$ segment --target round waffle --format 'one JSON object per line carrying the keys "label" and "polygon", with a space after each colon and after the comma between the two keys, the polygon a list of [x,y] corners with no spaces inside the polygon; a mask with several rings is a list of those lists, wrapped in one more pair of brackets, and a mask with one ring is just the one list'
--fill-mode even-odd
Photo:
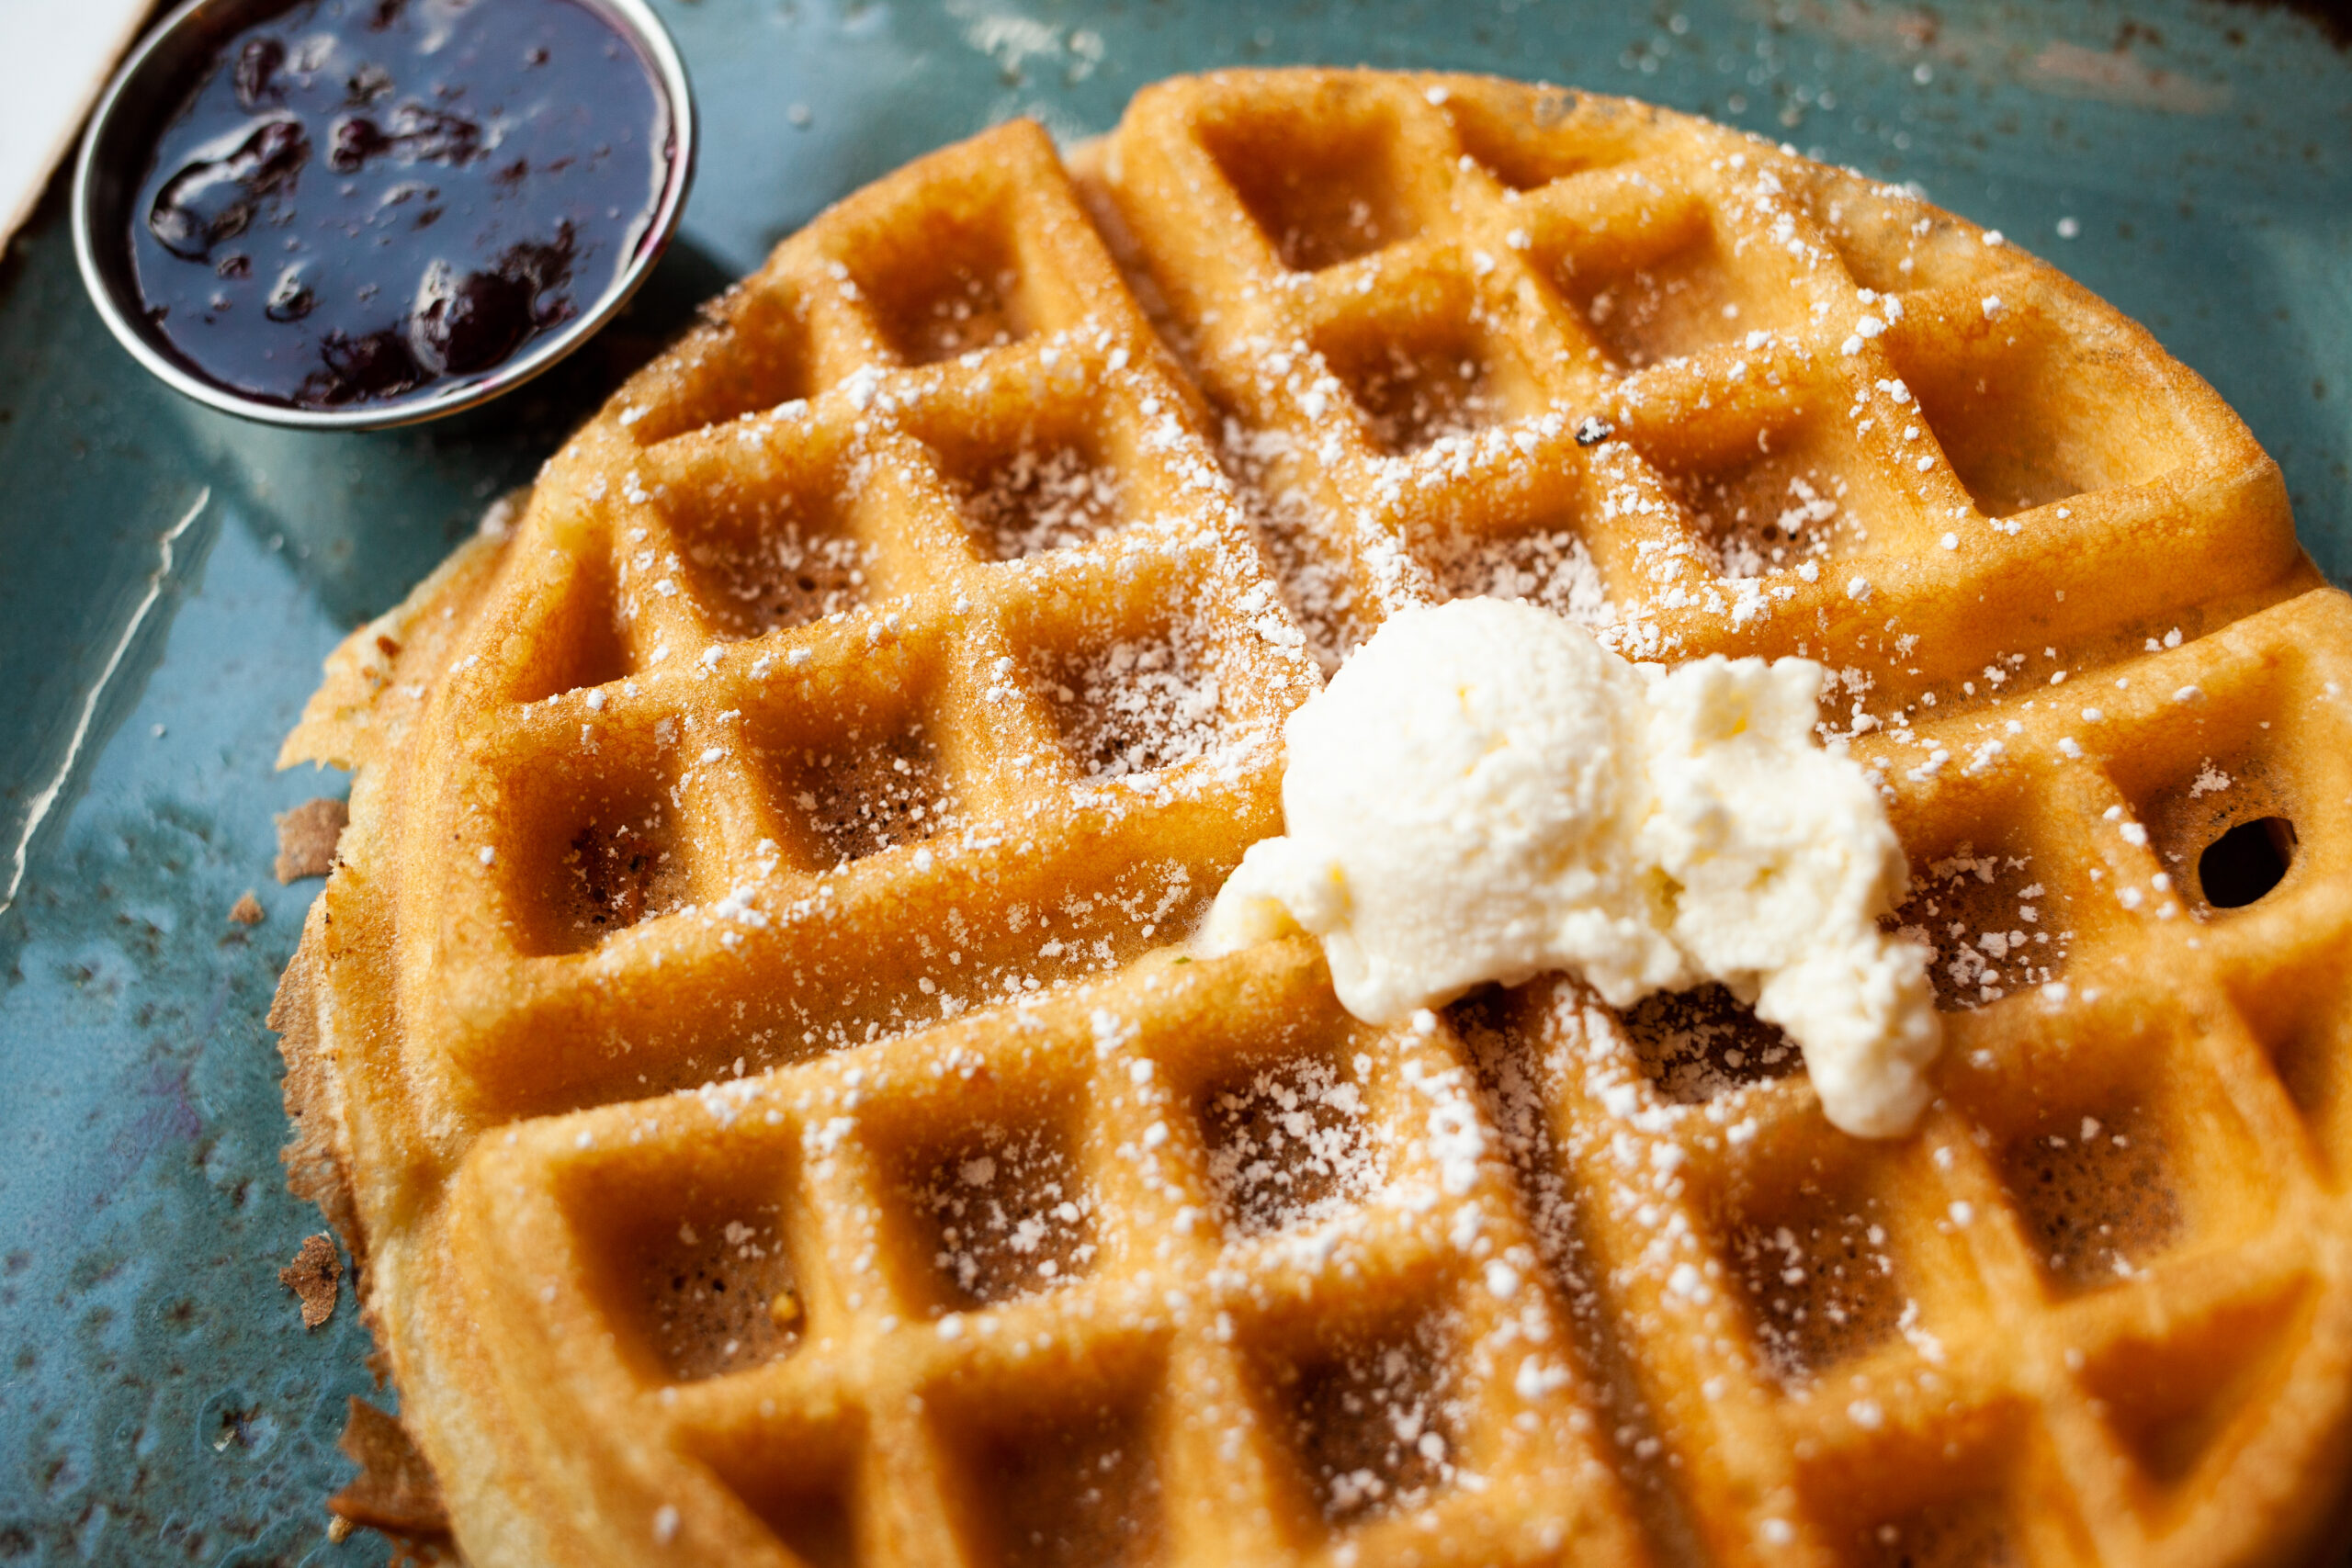
{"label": "round waffle", "polygon": [[[1011,124],[910,166],[820,216],[585,426],[485,536],[341,650],[285,755],[356,768],[350,829],[281,992],[297,1186],[325,1203],[361,1261],[370,1314],[462,1551],[475,1562],[2253,1563],[2306,1548],[2335,1502],[2352,1410],[2352,1009],[2341,962],[2352,919],[2352,610],[2298,551],[2279,473],[2220,400],[2128,321],[2018,250],[1916,198],[1701,121],[1620,100],[1470,77],[1305,71],[1227,73],[1160,85],[1067,164],[1035,125]],[[1303,942],[1193,962],[1181,942],[1249,841],[1279,829],[1280,720],[1396,609],[1479,592],[1548,604],[1635,658],[1807,654],[1833,671],[1828,727],[1880,779],[1915,871],[1901,922],[1931,945],[1949,1038],[1937,1101],[1912,1137],[1865,1143],[1827,1127],[1791,1047],[1713,990],[1611,1012],[1566,979],[1484,993],[1400,1031],[1351,1020]]]}

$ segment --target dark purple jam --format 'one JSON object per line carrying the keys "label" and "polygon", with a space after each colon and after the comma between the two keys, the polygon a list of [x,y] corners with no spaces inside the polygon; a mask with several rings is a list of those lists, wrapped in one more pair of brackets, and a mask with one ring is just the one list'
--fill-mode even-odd
{"label": "dark purple jam", "polygon": [[140,191],[130,234],[139,290],[150,318],[191,367],[216,383],[293,407],[332,408],[387,399],[493,368],[598,299],[628,265],[657,209],[668,175],[671,127],[654,73],[622,33],[582,0],[301,0],[230,39],[163,133]]}

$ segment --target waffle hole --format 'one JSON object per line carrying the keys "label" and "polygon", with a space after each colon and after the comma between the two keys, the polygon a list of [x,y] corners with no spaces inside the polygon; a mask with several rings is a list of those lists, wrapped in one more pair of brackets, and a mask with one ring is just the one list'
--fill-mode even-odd
{"label": "waffle hole", "polygon": [[2126,779],[2133,816],[2145,828],[2150,847],[2195,918],[2209,922],[2266,901],[2290,878],[2301,845],[2294,819],[2300,802],[2293,776],[2274,765],[2256,735],[2222,736],[2213,753],[2199,756],[2192,768],[2184,759],[2152,781]]}
{"label": "waffle hole", "polygon": [[2194,1325],[2176,1325],[2176,1341],[2159,1344],[2122,1339],[2086,1371],[2084,1381],[2146,1479],[2159,1489],[2172,1489],[2189,1480],[2210,1455],[2226,1447],[2242,1415],[2271,1405],[2310,1308],[2306,1292],[2292,1292],[2277,1298],[2241,1303]]}
{"label": "waffle hole", "polygon": [[1001,236],[973,227],[951,225],[925,233],[920,250],[896,255],[888,264],[860,278],[886,344],[903,364],[918,367],[1016,343],[1035,330],[1013,254]]}
{"label": "waffle hole", "polygon": [[1191,627],[1180,620],[1143,635],[1100,640],[1069,650],[1040,649],[1031,657],[1032,674],[1051,710],[1061,741],[1081,773],[1091,780],[1115,779],[1176,768],[1213,751],[1224,739],[1220,676]]}
{"label": "waffle hole", "polygon": [[1427,1318],[1366,1333],[1339,1335],[1296,1357],[1278,1358],[1270,1371],[1285,1402],[1294,1448],[1314,1502],[1326,1520],[1340,1528],[1423,1507],[1453,1481],[1459,1451],[1462,1414],[1454,1383],[1451,1335],[1442,1321]]}
{"label": "waffle hole", "polygon": [[1713,544],[1723,576],[1740,580],[1860,553],[1871,543],[1870,513],[1880,510],[1851,477],[1863,471],[1842,435],[1832,435],[1816,421],[1799,416],[1721,452],[1692,454],[1687,458],[1655,454],[1674,494]]}
{"label": "waffle hole", "polygon": [[1317,1056],[1248,1067],[1214,1084],[1200,1095],[1195,1110],[1209,1155],[1209,1172],[1222,1222],[1230,1233],[1249,1237],[1324,1222],[1356,1205],[1378,1183],[1380,1168],[1359,1082],[1338,1065]]}
{"label": "waffle hole", "polygon": [[1988,517],[2004,518],[2085,493],[2152,479],[2178,462],[2171,423],[2148,405],[2132,360],[2071,347],[2038,321],[1996,323],[2005,345],[1990,361],[1904,364],[1905,378],[1919,411],[1977,509]]}
{"label": "waffle hole", "polygon": [[1983,243],[1952,220],[1911,202],[1891,203],[1858,183],[1832,177],[1815,190],[1808,205],[1826,239],[1857,285],[1883,294],[1912,291],[1958,283],[1982,268]]}
{"label": "waffle hole", "polygon": [[1597,127],[1580,126],[1573,136],[1558,128],[1575,107],[1574,96],[1538,90],[1532,101],[1514,94],[1503,106],[1460,95],[1450,96],[1443,107],[1464,152],[1508,190],[1532,192],[1567,175],[1624,161],[1636,151],[1629,142],[1611,142]]}
{"label": "waffle hole", "polygon": [[571,781],[581,798],[568,817],[557,817],[554,841],[532,858],[516,857],[509,884],[523,888],[521,936],[527,950],[543,954],[582,952],[625,930],[683,907],[693,898],[693,881],[667,800],[652,792],[609,792],[592,781]]}
{"label": "waffle hole", "polygon": [[961,1435],[974,1475],[986,1478],[979,1489],[989,1548],[983,1560],[1012,1568],[1135,1568],[1159,1560],[1161,1485],[1147,1424],[1136,1408],[1115,1404],[1046,1412],[1033,1424],[1013,1425],[998,1417]]}
{"label": "waffle hole", "polygon": [[792,761],[789,795],[821,853],[837,864],[845,864],[899,845],[918,842],[954,827],[959,818],[955,797],[933,744],[919,721],[868,739],[855,728],[826,749],[806,748]]}
{"label": "waffle hole", "polygon": [[[605,1233],[595,1239],[605,1258],[605,1292],[630,1339],[663,1381],[684,1383],[743,1371],[787,1355],[799,1344],[806,1317],[776,1202],[736,1194],[713,1194],[680,1211],[632,1215],[617,1196],[583,1207]],[[627,1217],[616,1224],[607,1215],[615,1210]]]}
{"label": "waffle hole", "polygon": [[867,601],[873,548],[848,532],[831,496],[805,494],[748,503],[733,495],[711,502],[728,507],[730,514],[679,520],[679,555],[667,560],[647,548],[631,564],[639,580],[658,592],[669,569],[682,569],[694,601],[721,638],[747,639],[848,612]]}
{"label": "waffle hole", "polygon": [[1616,619],[1604,581],[1582,536],[1573,528],[1539,526],[1490,533],[1464,528],[1426,538],[1415,551],[1434,578],[1444,599],[1488,597],[1530,603],[1585,626],[1599,626]]}
{"label": "waffle hole", "polygon": [[1749,1086],[1777,1080],[1803,1068],[1802,1054],[1778,1027],[1763,1021],[1724,987],[1711,984],[1690,991],[1655,993],[1621,1016],[1621,1024],[1641,1069],[1668,1100],[1685,1104],[1704,1102]]}
{"label": "waffle hole", "polygon": [[1696,213],[1683,217],[1687,235],[1642,265],[1624,265],[1607,256],[1584,255],[1562,262],[1554,278],[1615,367],[1631,371],[1696,353],[1755,331],[1779,326],[1778,315],[1747,295],[1710,222]]}
{"label": "waffle hole", "polygon": [[1007,562],[1050,550],[1082,546],[1102,536],[1126,521],[1125,488],[1116,468],[1091,451],[1069,442],[1021,446],[988,463],[948,469],[967,527],[979,549],[990,558]]}
{"label": "waffle hole", "polygon": [[764,1432],[746,1440],[704,1443],[702,1457],[738,1497],[806,1568],[854,1568],[865,1560],[859,1551],[847,1464],[841,1454],[825,1452],[797,1433],[789,1445]]}
{"label": "waffle hole", "polygon": [[1394,146],[1395,129],[1385,117],[1377,114],[1350,121],[1334,118],[1314,134],[1303,135],[1288,118],[1261,124],[1239,118],[1204,128],[1208,147],[1250,215],[1286,269],[1308,273],[1341,264],[1412,237],[1421,225],[1407,199]]}
{"label": "waffle hole", "polygon": [[1425,330],[1400,335],[1360,331],[1327,333],[1317,345],[1331,372],[1342,382],[1364,416],[1374,443],[1389,455],[1407,456],[1442,441],[1467,437],[1528,410],[1535,397],[1513,365],[1491,350],[1483,333],[1463,316],[1424,323]]}
{"label": "waffle hole", "polygon": [[1856,1540],[1853,1559],[1859,1568],[2022,1568],[2027,1560],[2010,1524],[2005,1504],[1997,1495],[1978,1495],[1928,1504],[1861,1531]]}
{"label": "waffle hole", "polygon": [[2199,859],[2198,886],[2204,903],[2218,910],[2245,908],[2265,897],[2283,881],[2292,863],[2297,841],[2293,824],[2285,818],[2273,816],[2234,825],[2204,849]]}
{"label": "waffle hole", "polygon": [[1883,1206],[1873,1195],[1807,1187],[1763,1215],[1751,1215],[1730,1231],[1724,1258],[1726,1271],[1746,1301],[1763,1361],[1787,1387],[1799,1388],[1841,1363],[1867,1354],[1900,1335],[1906,1302]]}
{"label": "waffle hole", "polygon": [[910,1173],[904,1185],[903,1199],[916,1217],[938,1304],[944,1310],[962,1310],[1052,1291],[1090,1271],[1097,1256],[1095,1199],[1080,1166],[1057,1128],[987,1126]]}
{"label": "waffle hole", "polygon": [[683,370],[652,384],[636,405],[643,411],[628,430],[645,446],[808,396],[812,390],[797,301],[769,287],[746,289],[729,305],[724,319],[698,332],[682,346],[691,361]]}
{"label": "waffle hole", "polygon": [[2051,1285],[2062,1292],[2074,1293],[2122,1279],[2165,1250],[2182,1232],[2184,1217],[2165,1147],[2151,1120],[2133,1106],[2109,1106],[2098,1114],[2046,1121],[2033,1132],[2013,1137],[2001,1155],[2001,1178],[2019,1213],[2026,1240]]}
{"label": "waffle hole", "polygon": [[[520,655],[508,655],[503,661],[514,673],[506,694],[516,703],[532,703],[571,691],[612,684],[632,672],[611,567],[605,559],[582,560],[538,596],[540,604],[551,606],[541,621],[508,643]],[[395,656],[383,638],[378,646],[388,659]]]}
{"label": "waffle hole", "polygon": [[1934,950],[1928,971],[1939,1010],[1966,1011],[2063,976],[2074,935],[2064,905],[2037,875],[2032,855],[2008,853],[1996,845],[1980,853],[1973,842],[1962,841],[1947,855],[1915,868],[1914,890],[1891,920],[1898,934]]}

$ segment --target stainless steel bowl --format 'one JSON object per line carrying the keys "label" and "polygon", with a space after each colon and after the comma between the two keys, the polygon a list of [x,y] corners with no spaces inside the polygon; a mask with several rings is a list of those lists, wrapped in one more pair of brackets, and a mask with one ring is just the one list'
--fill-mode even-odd
{"label": "stainless steel bowl", "polygon": [[148,370],[190,398],[222,412],[277,425],[325,432],[383,429],[436,419],[492,400],[547,369],[589,339],[627,303],[673,236],[693,179],[698,144],[691,86],[672,39],[646,0],[579,0],[632,40],[650,65],[671,125],[665,182],[650,220],[626,266],[591,305],[506,361],[478,374],[435,382],[413,392],[354,406],[327,409],[299,408],[250,396],[205,377],[175,351],[147,319],[133,276],[128,235],[134,202],[158,134],[179,107],[196,70],[236,34],[286,0],[187,0],[145,38],[108,84],[81,141],[74,172],[72,219],[77,261],[87,292],[116,339]]}

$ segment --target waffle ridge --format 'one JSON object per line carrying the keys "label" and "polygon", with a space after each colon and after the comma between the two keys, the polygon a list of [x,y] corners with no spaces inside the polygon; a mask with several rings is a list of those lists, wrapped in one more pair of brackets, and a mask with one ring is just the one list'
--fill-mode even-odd
{"label": "waffle ridge", "polygon": [[[297,1175],[365,1255],[370,1312],[468,1555],[490,1562],[2256,1562],[2312,1543],[2352,1435],[2351,1005],[2334,969],[2352,928],[2352,606],[2300,554],[2278,470],[2215,395],[2116,312],[2033,259],[1909,195],[1667,110],[1555,89],[1446,74],[1269,70],[1164,83],[1066,164],[1035,125],[1006,125],[894,174],[816,219],[577,435],[497,528],[340,652],[286,755],[356,765],[352,828],[282,993]],[[1948,1036],[1939,1100],[1912,1137],[1869,1144],[1829,1132],[1788,1043],[1706,993],[1617,1015],[1565,979],[1483,993],[1397,1030],[1349,1019],[1305,941],[1198,962],[1175,947],[1248,842],[1279,829],[1280,720],[1388,615],[1483,591],[1546,603],[1633,658],[1807,654],[1831,667],[1837,737],[1881,779],[1916,875],[1899,920],[1932,947]],[[2268,832],[2283,874],[2239,908],[2207,850],[2230,829]]]}

